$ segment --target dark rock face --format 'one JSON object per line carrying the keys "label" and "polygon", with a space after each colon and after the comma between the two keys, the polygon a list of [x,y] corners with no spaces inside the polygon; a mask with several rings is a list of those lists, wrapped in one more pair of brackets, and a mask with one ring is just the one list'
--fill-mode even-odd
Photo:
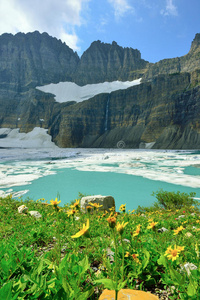
{"label": "dark rock face", "polygon": [[[199,98],[200,94],[200,88],[189,89],[191,77],[189,73],[183,73],[180,75],[175,75],[170,77],[166,75],[161,75],[157,77],[150,83],[146,83],[123,90],[114,92],[109,95],[107,94],[99,95],[90,100],[67,107],[62,113],[62,118],[59,125],[59,134],[54,138],[58,145],[63,145],[63,141],[65,141],[64,147],[117,147],[119,141],[123,141],[125,148],[139,148],[141,144],[156,142],[153,148],[186,149],[199,148],[200,130],[199,118],[200,108]],[[109,100],[108,115],[106,108]],[[186,92],[182,93],[183,89]]]}
{"label": "dark rock face", "polygon": [[72,73],[74,72],[77,67],[80,58],[67,46],[61,42],[45,33],[41,34],[37,32],[27,34],[19,33],[14,36],[10,34],[3,34],[0,38],[0,87],[1,91],[20,93],[27,91],[31,88],[33,88],[38,85],[42,85],[55,82],[71,80]]}
{"label": "dark rock face", "polygon": [[119,80],[124,81],[136,79],[142,77],[145,71],[148,62],[142,59],[139,51],[131,48],[123,48],[118,46],[116,42],[109,44],[101,43],[100,40],[92,43],[90,47],[84,52],[82,56],[76,72],[75,78],[75,82],[81,85],[92,83],[97,83],[107,81],[112,81]]}
{"label": "dark rock face", "polygon": [[[99,41],[93,42],[81,58],[63,43],[45,33],[34,32],[27,34],[20,33],[14,36],[9,34],[3,34],[0,39],[0,127],[20,128],[21,132],[27,132],[36,127],[48,128],[54,142],[61,147],[117,147],[121,141],[126,148],[135,148],[144,147],[151,142],[154,148],[179,149],[200,149],[200,143],[200,34],[196,35],[188,55],[178,58],[163,60],[155,64],[150,64],[141,58],[140,52],[131,48],[122,48],[115,43],[105,44]],[[136,79],[142,77],[142,84],[108,94],[101,94],[80,103],[73,102],[61,103],[56,103],[53,95],[36,90],[36,86],[63,81],[73,81],[80,85],[118,80],[124,81]]]}

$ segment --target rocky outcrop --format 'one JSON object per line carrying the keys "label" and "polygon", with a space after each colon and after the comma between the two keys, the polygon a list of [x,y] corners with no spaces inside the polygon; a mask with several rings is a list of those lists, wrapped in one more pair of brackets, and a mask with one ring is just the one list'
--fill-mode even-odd
{"label": "rocky outcrop", "polygon": [[196,34],[196,35],[192,43],[189,53],[184,56],[170,59],[165,59],[158,62],[154,64],[150,64],[148,65],[148,69],[144,76],[143,77],[143,81],[151,81],[154,77],[159,75],[162,74],[168,74],[168,75],[172,74],[177,74],[181,72],[192,72],[197,69],[200,69],[200,34]]}

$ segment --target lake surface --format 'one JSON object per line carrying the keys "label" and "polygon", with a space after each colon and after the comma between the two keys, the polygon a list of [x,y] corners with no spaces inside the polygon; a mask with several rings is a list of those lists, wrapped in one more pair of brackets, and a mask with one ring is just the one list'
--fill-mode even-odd
{"label": "lake surface", "polygon": [[169,191],[195,192],[197,198],[200,198],[200,153],[197,151],[168,151],[146,150],[104,149],[29,149],[0,149],[0,185],[1,195],[11,193],[16,197],[23,195],[23,199],[28,197],[34,200],[44,198],[48,201],[55,198],[59,194],[62,206],[78,197],[79,192],[86,195],[112,195],[115,199],[117,211],[120,205],[126,203],[127,209],[133,210],[139,206],[150,206],[156,199],[151,194],[161,189]]}

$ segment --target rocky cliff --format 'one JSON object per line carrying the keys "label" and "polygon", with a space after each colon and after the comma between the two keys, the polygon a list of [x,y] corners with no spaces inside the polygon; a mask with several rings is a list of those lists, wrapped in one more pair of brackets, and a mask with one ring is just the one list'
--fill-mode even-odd
{"label": "rocky cliff", "polygon": [[196,35],[192,43],[189,53],[184,56],[170,59],[165,59],[158,62],[154,64],[150,64],[148,65],[148,69],[144,76],[143,77],[143,81],[147,81],[152,80],[152,78],[160,74],[171,74],[183,72],[192,72],[196,69],[200,69],[200,34],[196,34]]}
{"label": "rocky cliff", "polygon": [[80,85],[91,83],[96,83],[108,81],[108,82],[118,80],[124,81],[136,79],[142,77],[146,69],[148,62],[142,59],[140,53],[137,49],[127,48],[123,48],[118,46],[116,42],[109,44],[102,43],[99,41],[95,41],[91,45],[83,54],[75,74],[74,81]]}
{"label": "rocky cliff", "polygon": [[27,34],[19,33],[15,35],[7,34],[0,35],[0,84],[1,96],[4,91],[8,93],[12,92],[18,94],[29,90],[37,85],[43,85],[48,83],[71,80],[71,75],[75,70],[79,61],[79,56],[75,53],[66,45],[54,38],[49,37],[49,35],[45,33],[41,34],[37,32]]}
{"label": "rocky cliff", "polygon": [[[163,60],[155,64],[151,64],[142,59],[139,51],[131,48],[123,48],[114,43],[106,44],[99,41],[93,42],[80,58],[67,45],[45,33],[34,32],[27,34],[20,33],[14,36],[9,34],[3,34],[0,39],[0,127],[20,128],[21,132],[27,132],[36,127],[48,128],[54,142],[61,147],[122,147],[132,148],[147,147],[173,149],[200,149],[200,144],[200,34],[196,35],[192,43],[189,53],[182,57]],[[142,77],[142,84],[123,90],[116,91],[109,94],[100,94],[88,100],[79,103],[73,102],[60,103],[56,102],[53,95],[41,92],[34,87],[61,81],[73,81],[80,85],[118,80],[126,81]]]}

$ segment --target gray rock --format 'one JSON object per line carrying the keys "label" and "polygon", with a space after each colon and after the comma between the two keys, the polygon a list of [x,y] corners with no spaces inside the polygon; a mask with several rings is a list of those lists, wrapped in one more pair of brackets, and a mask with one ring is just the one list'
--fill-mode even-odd
{"label": "gray rock", "polygon": [[29,214],[34,217],[36,218],[40,218],[43,216],[37,211],[29,211]]}
{"label": "gray rock", "polygon": [[28,207],[24,206],[26,205],[22,205],[18,207],[18,213],[23,214],[21,213],[25,214],[24,213],[26,214],[28,211]]}
{"label": "gray rock", "polygon": [[158,228],[158,232],[162,232],[161,233],[168,231],[169,230],[163,227],[159,229]]}
{"label": "gray rock", "polygon": [[99,210],[103,210],[110,211],[110,210],[113,206],[115,209],[115,201],[113,197],[111,196],[93,195],[95,196],[87,196],[82,198],[80,202],[80,206],[82,211],[86,211],[86,207],[89,206],[89,203],[96,203],[100,205],[102,205],[99,209]]}
{"label": "gray rock", "polygon": [[186,271],[188,276],[190,276],[191,272],[189,271],[194,270],[198,269],[197,268],[197,266],[192,263],[186,262],[188,263],[186,263],[183,265],[181,265],[181,269]]}
{"label": "gray rock", "polygon": [[184,215],[180,215],[178,218],[178,219],[183,218],[186,216]]}
{"label": "gray rock", "polygon": [[130,240],[126,239],[124,239],[122,240],[126,243],[130,243]]}

